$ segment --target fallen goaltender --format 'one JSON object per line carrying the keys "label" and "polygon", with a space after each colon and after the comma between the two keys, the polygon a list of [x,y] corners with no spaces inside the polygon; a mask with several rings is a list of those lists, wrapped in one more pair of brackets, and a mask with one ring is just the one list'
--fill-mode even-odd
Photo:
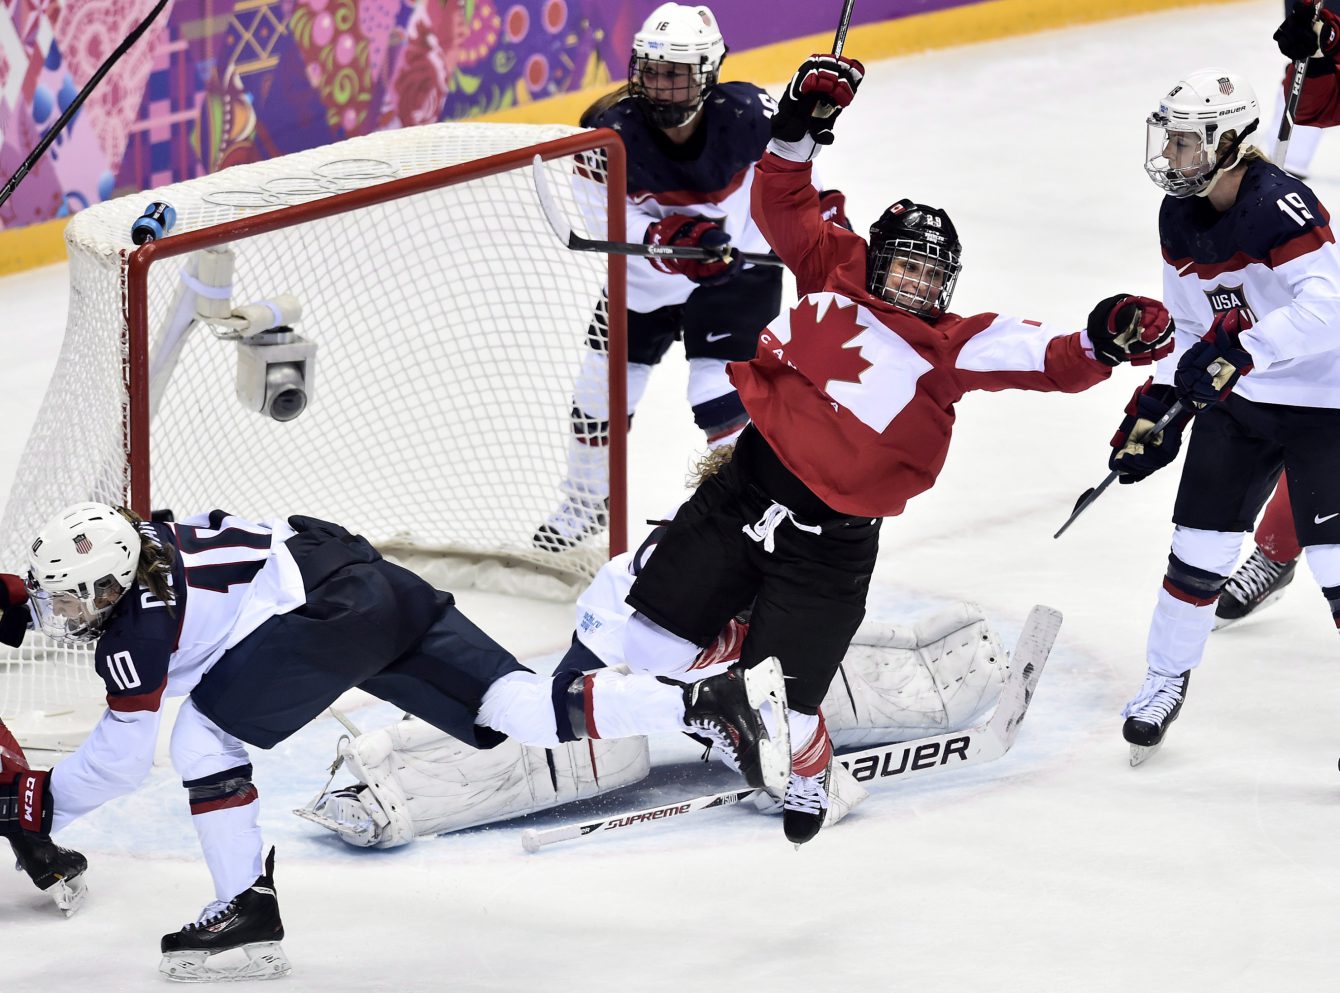
{"label": "fallen goaltender", "polygon": [[[976,604],[959,603],[905,625],[867,620],[857,634],[822,708],[838,754],[833,798],[824,826],[831,827],[868,795],[863,783],[995,759],[1011,746],[1061,619],[1051,608],[1034,608],[1012,664]],[[636,783],[647,776],[651,766],[648,739],[590,740],[551,750],[508,742],[485,753],[469,747],[417,720],[406,719],[374,732],[341,737],[330,781],[299,814],[331,830],[352,846],[385,848],[548,809]],[[539,832],[524,831],[523,842],[531,851],[555,841],[672,819],[749,800],[761,810],[775,811],[780,804],[764,790],[741,789]],[[704,672],[733,660],[727,632],[694,663]],[[339,767],[346,765],[358,781],[332,790],[329,786]],[[990,721],[972,725],[990,710]],[[578,618],[590,615],[579,603]],[[873,743],[899,742],[861,750]]]}

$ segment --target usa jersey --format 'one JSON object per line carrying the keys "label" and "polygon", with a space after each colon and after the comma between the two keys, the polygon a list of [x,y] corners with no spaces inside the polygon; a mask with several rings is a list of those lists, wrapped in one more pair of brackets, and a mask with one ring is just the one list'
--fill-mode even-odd
{"label": "usa jersey", "polygon": [[1164,301],[1177,326],[1175,352],[1159,364],[1155,381],[1171,384],[1178,357],[1208,330],[1216,315],[1237,306],[1251,313],[1254,325],[1239,337],[1254,361],[1254,369],[1237,382],[1233,392],[1249,400],[1271,404],[1340,408],[1340,259],[1326,209],[1306,185],[1265,160],[1252,160],[1247,167],[1236,202],[1221,214],[1203,198],[1164,198],[1158,219],[1164,266]]}
{"label": "usa jersey", "polygon": [[1032,321],[992,314],[963,317],[946,313],[932,324],[871,295],[866,288],[866,243],[860,236],[820,219],[808,163],[795,163],[769,152],[758,165],[752,204],[767,239],[796,277],[800,301],[761,333],[756,358],[727,369],[756,427],[785,466],[831,509],[853,516],[884,517],[901,513],[908,499],[932,486],[946,458],[955,416],[954,405],[967,391],[1015,389],[1078,392],[1106,379],[1111,370],[1093,357],[1087,334],[1067,332]]}
{"label": "usa jersey", "polygon": [[151,768],[164,697],[187,696],[223,654],[271,617],[293,610],[306,601],[302,577],[284,542],[295,533],[285,522],[255,523],[217,510],[176,524],[143,523],[142,533],[174,551],[171,575],[172,604],[166,603],[136,581],[121,597],[95,646],[95,666],[107,689],[107,710],[90,735],[70,757],[57,764],[53,773],[55,828],[136,787]]}
{"label": "usa jersey", "polygon": [[[672,214],[700,215],[722,223],[736,250],[765,253],[770,248],[752,218],[750,208],[753,167],[767,145],[775,102],[763,89],[748,83],[732,82],[715,85],[706,99],[697,131],[683,146],[673,145],[640,111],[637,98],[628,97],[582,123],[592,127],[608,127],[621,134],[627,154],[627,237],[634,242],[642,241],[650,225]],[[683,275],[660,273],[646,259],[629,257],[627,268],[628,309],[642,313],[685,302],[697,285]]]}

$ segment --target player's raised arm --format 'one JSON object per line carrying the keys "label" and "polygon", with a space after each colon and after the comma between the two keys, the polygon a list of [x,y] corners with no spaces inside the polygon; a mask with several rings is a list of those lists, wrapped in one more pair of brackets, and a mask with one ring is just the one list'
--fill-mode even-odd
{"label": "player's raised arm", "polygon": [[772,247],[796,276],[800,294],[818,291],[833,268],[840,264],[852,268],[856,285],[864,284],[864,242],[857,236],[823,220],[818,191],[812,185],[810,163],[821,145],[832,144],[834,121],[854,97],[865,71],[857,60],[820,54],[809,57],[792,77],[772,119],[772,140],[756,171],[752,195],[753,216]]}

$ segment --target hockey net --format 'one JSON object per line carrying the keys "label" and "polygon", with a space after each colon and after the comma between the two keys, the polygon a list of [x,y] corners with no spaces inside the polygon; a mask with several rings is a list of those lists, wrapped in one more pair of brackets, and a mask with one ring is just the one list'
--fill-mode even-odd
{"label": "hockey net", "polygon": [[[623,416],[588,426],[587,436],[608,437],[609,528],[563,551],[537,546],[532,536],[561,500],[573,427],[572,389],[591,333],[610,337],[611,403],[593,417],[623,406],[623,267],[618,257],[567,251],[543,219],[530,173],[537,153],[573,227],[594,239],[623,241],[623,148],[614,134],[563,127],[447,123],[365,136],[100,204],[76,215],[67,229],[71,298],[63,348],[0,522],[0,570],[24,571],[28,542],[48,517],[70,503],[89,499],[182,517],[216,507],[254,518],[300,513],[341,522],[445,588],[464,585],[559,598],[572,596],[623,542]],[[90,728],[101,708],[103,690],[87,651],[61,648],[31,632],[23,648],[0,659],[0,715],[21,738],[37,746],[68,747]],[[308,405],[296,418],[280,422],[256,410],[256,357],[298,355],[263,348],[294,343],[283,330],[240,341],[236,329],[197,318],[254,304],[310,344],[297,364]],[[172,204],[178,217],[169,237],[136,250],[130,228],[151,200]],[[613,319],[592,321],[606,287]],[[219,278],[219,259],[230,252],[231,279]]]}

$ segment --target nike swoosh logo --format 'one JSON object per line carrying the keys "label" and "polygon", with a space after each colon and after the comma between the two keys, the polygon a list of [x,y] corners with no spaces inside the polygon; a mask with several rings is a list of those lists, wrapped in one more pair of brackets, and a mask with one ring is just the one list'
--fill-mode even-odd
{"label": "nike swoosh logo", "polygon": [[725,333],[707,334],[704,339],[709,343],[720,341],[730,337],[730,332]]}
{"label": "nike swoosh logo", "polygon": [[1324,523],[1340,515],[1340,512],[1335,512],[1324,517],[1317,515],[1314,516],[1314,524],[1319,525]]}
{"label": "nike swoosh logo", "polygon": [[1194,260],[1185,264],[1184,266],[1177,270],[1176,274],[1180,276],[1183,274],[1195,264]]}

